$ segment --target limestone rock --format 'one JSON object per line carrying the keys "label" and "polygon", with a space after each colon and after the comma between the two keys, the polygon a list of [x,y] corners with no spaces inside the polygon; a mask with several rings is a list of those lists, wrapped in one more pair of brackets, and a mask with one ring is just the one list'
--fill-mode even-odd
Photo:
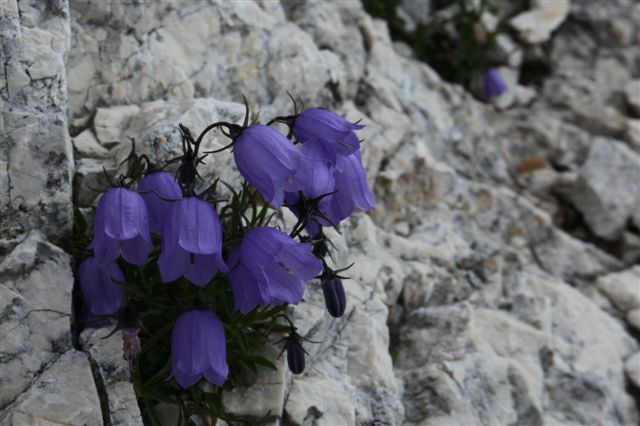
{"label": "limestone rock", "polygon": [[[68,109],[77,154],[75,204],[96,201],[88,186],[103,187],[102,166],[114,175],[136,139],[137,150],[155,161],[180,154],[179,121],[197,133],[213,121],[242,122],[242,92],[263,121],[291,108],[286,89],[310,106],[326,106],[353,120],[363,119],[363,161],[379,207],[344,222],[340,232],[326,230],[336,247],[332,267],[356,262],[345,282],[347,313],[337,320],[327,315],[319,283],[309,282],[303,303],[290,311],[300,333],[321,344],[308,344],[307,370],[293,377],[279,359],[277,372],[260,371],[253,386],[225,394],[225,406],[234,413],[254,419],[271,410],[277,422],[289,424],[638,424],[638,410],[625,386],[632,377],[638,344],[611,314],[618,307],[632,326],[638,325],[631,283],[635,268],[620,273],[632,259],[640,211],[633,207],[637,165],[636,120],[630,119],[624,84],[640,74],[637,43],[640,6],[623,0],[571,3],[571,15],[549,43],[551,71],[537,89],[536,101],[517,99],[523,88],[514,83],[508,110],[479,104],[463,88],[445,83],[433,70],[392,41],[384,22],[367,16],[359,2],[126,2],[73,2],[69,12],[65,1],[4,3],[2,41],[10,40],[0,93],[11,111],[3,115],[10,137],[9,155],[0,158],[3,197],[10,178],[28,202],[51,195],[14,178],[15,170],[29,171],[25,157],[41,158],[34,140],[45,140],[60,161],[37,167],[33,175],[67,173],[71,157],[64,111]],[[25,239],[4,231],[4,223],[34,224],[54,236],[71,208],[67,200],[64,208],[4,215],[0,250],[2,299],[9,316],[2,324],[22,352],[6,357],[3,339],[0,378],[12,379],[1,422],[28,424],[45,409],[59,417],[51,420],[73,424],[142,424],[117,335],[100,341],[106,330],[85,330],[81,337],[82,352],[70,351],[68,318],[60,313],[36,311],[47,302],[61,305],[55,310],[69,314],[71,279],[66,257],[35,233]],[[516,20],[532,42],[548,37],[568,12],[569,1],[538,2]],[[208,156],[200,173],[240,182],[229,151]],[[612,240],[606,245],[565,218],[569,199],[597,235]],[[205,150],[220,148],[228,141],[214,130],[204,138]],[[55,298],[40,287],[64,275]],[[517,66],[520,54],[508,55],[509,40],[500,40],[503,56]],[[276,220],[290,224],[293,215],[285,212]],[[60,195],[71,191],[60,183]]]}
{"label": "limestone rock", "polygon": [[58,359],[36,379],[32,387],[23,394],[10,406],[0,413],[0,423],[4,425],[39,425],[62,424],[85,425],[99,425],[103,423],[99,397],[95,386],[89,361],[84,353],[74,350],[69,350]]}
{"label": "limestone rock", "polygon": [[626,318],[629,324],[635,328],[635,329],[640,331],[640,308],[639,308],[631,310],[629,312],[628,310]]}
{"label": "limestone rock", "polygon": [[97,139],[102,145],[110,147],[121,142],[123,136],[122,131],[126,126],[133,115],[139,111],[139,107],[135,105],[127,105],[125,106],[119,106],[108,108],[98,108],[94,120],[94,126]]}
{"label": "limestone rock", "polygon": [[567,18],[570,8],[570,0],[535,0],[531,2],[532,10],[523,12],[511,19],[510,23],[521,35],[528,43],[540,43],[546,41],[550,38],[552,32]]}
{"label": "limestone rock", "polygon": [[2,306],[2,322],[0,330],[0,408],[3,408],[23,392],[27,390],[38,373],[71,347],[70,319],[71,315],[71,295],[73,280],[69,256],[59,248],[47,242],[44,236],[37,230],[23,236],[22,241],[8,254],[0,264],[0,287]]}
{"label": "limestone rock", "polygon": [[[264,7],[255,2],[200,2],[182,3],[177,7],[164,3],[146,5],[130,4],[103,7],[100,0],[76,5],[71,11],[73,34],[68,64],[69,79],[78,81],[69,90],[69,107],[71,120],[83,122],[99,104],[129,105],[157,99],[184,100],[213,93],[218,99],[238,99],[243,92],[254,102],[267,105],[277,97],[281,109],[289,108],[285,90],[312,100],[320,93],[326,100],[332,96],[329,87],[344,87],[344,69],[338,57],[331,51],[318,49],[309,35],[287,20],[280,6]],[[104,21],[112,22],[109,26],[96,25]]]}
{"label": "limestone rock", "polygon": [[66,125],[67,98],[65,76],[65,60],[69,47],[68,7],[65,1],[52,8],[38,7],[36,1],[18,2],[14,0],[7,0],[2,3],[0,36],[3,46],[2,84],[0,90],[3,135],[0,146],[0,232],[4,235],[16,235],[38,227],[53,238],[59,238],[70,228],[72,208],[71,204],[72,148]]}
{"label": "limestone rock", "polygon": [[74,147],[83,157],[96,158],[105,158],[109,155],[109,151],[99,143],[93,133],[90,129],[87,129],[72,139]]}
{"label": "limestone rock", "polygon": [[626,187],[626,183],[640,181],[640,156],[632,151],[624,145],[614,140],[602,138],[595,138],[586,161],[580,170],[580,179],[572,190],[569,196],[573,203],[582,213],[586,222],[595,234],[606,239],[614,239],[620,236],[628,221],[635,214],[640,203],[640,188]]}
{"label": "limestone rock", "polygon": [[625,312],[640,308],[640,266],[639,266],[617,273],[610,274],[599,278],[598,282],[598,286],[607,297],[609,297],[615,306],[622,311]]}
{"label": "limestone rock", "polygon": [[109,188],[110,184],[105,175],[105,171],[112,178],[118,169],[112,158],[100,159],[86,157],[78,160],[76,166],[76,173],[74,179],[74,202],[81,207],[85,207],[96,200],[101,192],[105,191]]}
{"label": "limestone rock", "polygon": [[[532,291],[534,309],[541,309],[541,321],[528,324],[518,320],[506,312],[485,309],[467,304],[459,304],[415,310],[401,329],[396,365],[407,384],[404,394],[407,424],[506,424],[515,422],[531,424],[564,423],[572,419],[581,423],[608,423],[616,420],[608,410],[596,408],[614,404],[624,420],[622,424],[631,424],[637,420],[637,412],[633,410],[630,397],[624,393],[623,359],[637,346],[617,323],[573,289],[561,283],[549,282],[531,275],[523,275],[523,279]],[[574,335],[574,344],[567,344],[566,339]],[[589,395],[583,403],[576,395]],[[521,308],[514,305],[514,315]]]}
{"label": "limestone rock", "polygon": [[635,114],[640,116],[640,79],[636,79],[628,82],[625,87],[625,92],[626,100],[629,105],[633,110]]}
{"label": "limestone rock", "polygon": [[629,378],[633,383],[636,387],[640,387],[640,352],[639,352],[628,358],[625,365],[626,372]]}
{"label": "limestone rock", "polygon": [[123,353],[122,332],[118,332],[105,339],[102,338],[110,333],[111,328],[105,327],[103,328],[85,330],[80,337],[80,343],[90,360],[96,364],[97,370],[96,374],[100,375],[100,385],[108,400],[108,415],[113,426],[136,425],[143,424],[134,389],[130,379],[130,375],[128,361],[123,359]]}

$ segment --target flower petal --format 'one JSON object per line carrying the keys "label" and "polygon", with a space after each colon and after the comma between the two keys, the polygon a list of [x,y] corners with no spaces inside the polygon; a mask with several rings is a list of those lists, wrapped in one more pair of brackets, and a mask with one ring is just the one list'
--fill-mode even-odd
{"label": "flower petal", "polygon": [[154,172],[142,178],[138,184],[138,191],[141,195],[146,205],[149,217],[149,222],[150,230],[157,233],[161,233],[164,218],[171,207],[173,201],[166,200],[177,200],[182,199],[182,192],[175,177],[168,173],[160,171],[161,172]]}
{"label": "flower petal", "polygon": [[119,240],[125,240],[134,238],[137,234],[144,234],[145,228],[148,234],[148,220],[146,207],[143,200],[140,195],[126,188],[112,188],[102,196],[95,210],[104,210],[104,231],[107,236]]}
{"label": "flower petal", "polygon": [[210,204],[195,197],[188,197],[178,202],[177,206],[179,219],[178,244],[186,251],[198,254],[212,254],[221,251],[222,239],[222,234],[220,220],[214,208]]}
{"label": "flower petal", "polygon": [[162,282],[170,282],[176,280],[182,276],[183,276],[188,266],[190,259],[189,253],[179,247],[177,247],[171,254],[167,254],[163,251],[159,257],[158,262]]}
{"label": "flower petal", "polygon": [[89,257],[82,261],[78,268],[78,279],[83,297],[90,312],[95,315],[110,315],[115,313],[120,309],[125,291],[123,287],[115,282],[124,282],[124,275],[115,261],[102,261],[94,257]]}
{"label": "flower petal", "polygon": [[150,251],[153,246],[141,235],[139,235],[132,239],[122,241],[121,244],[122,257],[131,264],[136,265],[140,265],[144,264]]}
{"label": "flower petal", "polygon": [[264,278],[266,283],[269,296],[268,303],[276,304],[283,303],[298,304],[302,298],[305,289],[304,282],[293,273],[281,265],[276,264],[271,267],[264,270]]}
{"label": "flower petal", "polygon": [[[212,255],[194,254],[193,259],[189,259],[186,268],[185,277],[190,280],[194,284],[204,288],[213,278],[219,270],[220,266],[223,265],[226,269],[226,266],[222,260],[220,252]],[[193,265],[191,262],[193,260]]]}

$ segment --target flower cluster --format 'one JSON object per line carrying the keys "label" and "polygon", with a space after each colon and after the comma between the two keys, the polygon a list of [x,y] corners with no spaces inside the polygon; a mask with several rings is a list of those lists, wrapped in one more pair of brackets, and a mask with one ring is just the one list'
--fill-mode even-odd
{"label": "flower cluster", "polygon": [[[185,126],[180,126],[184,154],[158,167],[132,150],[127,171],[100,197],[95,209],[92,240],[78,267],[78,281],[88,315],[94,317],[112,316],[118,318],[118,329],[123,330],[125,357],[132,363],[137,392],[144,394],[149,386],[166,386],[157,381],[158,371],[148,371],[156,360],[145,345],[153,345],[161,353],[167,350],[158,347],[172,323],[170,346],[170,376],[180,388],[190,388],[202,379],[220,388],[237,372],[232,366],[272,365],[271,361],[255,355],[255,351],[265,344],[270,333],[285,333],[284,346],[291,371],[298,375],[304,371],[304,339],[282,309],[303,299],[306,281],[319,278],[329,315],[340,318],[346,311],[346,299],[341,272],[347,269],[331,270],[326,261],[330,244],[323,232],[323,227],[336,227],[357,208],[368,210],[375,207],[360,153],[360,140],[354,132],[364,127],[325,109],[312,108],[287,116],[277,117],[266,124],[248,123],[249,105],[243,125],[222,122],[209,125],[196,140]],[[196,169],[205,157],[220,151],[199,153],[203,138],[212,129],[219,129],[232,140],[224,149],[232,149],[237,169],[246,181],[238,191],[223,181],[231,192],[231,199],[219,199],[218,180],[207,187]],[[288,207],[299,220],[289,233],[269,225],[268,208]],[[272,127],[273,123],[284,123],[290,128],[287,137]]]}

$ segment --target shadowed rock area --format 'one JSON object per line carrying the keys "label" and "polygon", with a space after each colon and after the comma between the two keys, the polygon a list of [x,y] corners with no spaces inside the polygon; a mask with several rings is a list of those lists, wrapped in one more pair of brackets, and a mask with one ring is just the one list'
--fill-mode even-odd
{"label": "shadowed rock area", "polygon": [[[259,374],[254,385],[225,395],[225,406],[235,414],[259,418],[270,411],[281,425],[636,425],[640,420],[640,88],[640,4],[632,1],[572,1],[565,20],[546,43],[552,67],[531,102],[502,109],[478,101],[461,87],[444,82],[428,65],[413,58],[408,46],[391,41],[385,22],[370,17],[359,2],[253,1],[139,2],[4,0],[0,11],[3,67],[0,71],[2,134],[0,145],[0,425],[44,424],[143,425],[118,333],[102,341],[109,329],[87,329],[78,337],[71,332],[73,273],[68,255],[55,245],[70,228],[73,207],[95,202],[103,168],[111,170],[128,155],[133,137],[139,152],[163,159],[180,149],[178,121],[198,132],[213,121],[242,122],[242,93],[264,119],[292,108],[286,90],[303,99],[306,105],[327,107],[354,121],[362,119],[363,159],[378,203],[375,212],[356,214],[337,231],[326,231],[336,246],[336,267],[345,257],[356,263],[345,282],[347,313],[338,320],[326,313],[320,284],[311,282],[293,316],[300,333],[322,343],[308,346],[307,371],[293,377],[280,358],[278,371]],[[226,152],[208,158],[201,174],[240,182],[230,154]],[[213,131],[204,143],[206,150],[220,148],[227,140]],[[171,409],[158,409],[169,425]],[[526,28],[534,15],[520,18]],[[280,221],[296,221],[285,213]]]}

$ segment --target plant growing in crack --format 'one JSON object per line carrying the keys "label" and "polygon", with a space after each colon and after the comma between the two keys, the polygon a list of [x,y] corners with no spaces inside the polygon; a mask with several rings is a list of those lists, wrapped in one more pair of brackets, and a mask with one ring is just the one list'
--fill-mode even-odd
{"label": "plant growing in crack", "polygon": [[[129,157],[121,164],[125,169],[121,175],[108,178],[111,185],[99,198],[90,228],[87,218],[77,209],[73,234],[67,241],[67,249],[74,257],[82,303],[82,325],[110,317],[118,322],[112,333],[120,331],[123,339],[123,357],[130,362],[131,378],[149,424],[161,424],[154,408],[160,402],[176,405],[180,412],[180,424],[191,424],[196,416],[205,424],[215,424],[217,418],[236,423],[245,421],[224,411],[223,393],[248,383],[259,367],[277,369],[273,360],[259,354],[263,347],[274,344],[286,351],[289,368],[296,375],[304,372],[307,337],[299,335],[287,308],[302,301],[306,282],[315,278],[321,282],[328,312],[334,317],[343,316],[347,302],[343,284],[345,267],[333,271],[326,262],[333,249],[322,228],[336,227],[357,208],[368,210],[375,207],[359,151],[361,142],[354,132],[365,127],[324,109],[312,108],[299,112],[296,100],[293,114],[274,118],[266,124],[249,123],[249,107],[245,98],[246,112],[242,125],[224,122],[211,123],[196,139],[187,127],[180,125],[183,154],[158,166],[135,152],[135,144]],[[206,157],[227,149],[232,150],[236,165],[245,181],[238,188],[218,179],[206,183],[197,169]],[[216,128],[231,140],[223,149],[201,153],[202,139]],[[270,224],[277,208],[290,208],[298,220],[289,232]],[[290,128],[286,136],[270,126],[282,122]],[[228,198],[222,198],[221,184],[227,189]],[[273,416],[267,412],[262,421]]]}

